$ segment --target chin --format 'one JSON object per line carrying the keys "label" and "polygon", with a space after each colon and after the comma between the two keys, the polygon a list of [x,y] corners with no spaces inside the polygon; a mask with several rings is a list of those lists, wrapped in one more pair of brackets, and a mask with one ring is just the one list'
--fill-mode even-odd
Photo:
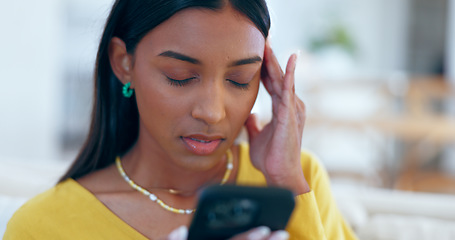
{"label": "chin", "polygon": [[186,158],[184,161],[180,160],[178,164],[179,165],[191,171],[200,172],[208,171],[209,170],[215,167],[219,163],[222,158],[222,154],[221,156],[213,155],[208,155],[202,156],[198,155],[194,155]]}

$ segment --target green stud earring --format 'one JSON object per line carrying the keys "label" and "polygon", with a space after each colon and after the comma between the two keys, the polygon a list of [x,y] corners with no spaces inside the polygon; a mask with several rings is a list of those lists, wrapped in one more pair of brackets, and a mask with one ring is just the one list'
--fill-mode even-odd
{"label": "green stud earring", "polygon": [[122,92],[124,97],[129,98],[131,97],[133,93],[133,89],[130,89],[131,83],[132,82],[130,82],[126,83],[123,87],[123,91]]}

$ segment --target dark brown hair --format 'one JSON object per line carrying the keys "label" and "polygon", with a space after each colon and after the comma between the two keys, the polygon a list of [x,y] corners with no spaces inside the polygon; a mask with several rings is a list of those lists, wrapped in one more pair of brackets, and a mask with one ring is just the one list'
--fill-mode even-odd
{"label": "dark brown hair", "polygon": [[188,8],[205,8],[215,11],[220,10],[228,4],[251,20],[266,38],[270,27],[270,17],[265,0],[116,0],[108,17],[99,46],[96,60],[94,102],[92,113],[90,130],[86,141],[71,167],[62,177],[60,181],[70,178],[76,179],[94,171],[101,169],[113,163],[116,156],[120,156],[127,152],[137,140],[139,129],[139,117],[135,97],[125,98],[122,94],[122,85],[113,72],[110,65],[108,54],[108,47],[112,37],[118,37],[124,41],[128,52],[132,54],[140,40],[150,31],[179,11]]}

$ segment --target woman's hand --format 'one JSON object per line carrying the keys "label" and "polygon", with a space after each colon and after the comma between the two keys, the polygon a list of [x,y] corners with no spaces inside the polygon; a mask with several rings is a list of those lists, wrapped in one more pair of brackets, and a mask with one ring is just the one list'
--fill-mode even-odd
{"label": "woman's hand", "polygon": [[272,233],[268,227],[258,227],[247,232],[234,236],[235,237],[228,239],[231,240],[285,240],[289,239],[289,234],[285,231],[281,230],[273,232]]}
{"label": "woman's hand", "polygon": [[253,165],[261,171],[265,176],[268,184],[276,186],[285,187],[293,191],[296,195],[305,193],[310,191],[309,187],[303,174],[300,162],[301,142],[305,119],[305,104],[295,95],[294,80],[294,75],[297,56],[294,54],[289,58],[286,69],[286,73],[284,74],[270,46],[267,41],[265,46],[264,61],[261,76],[262,81],[266,89],[272,98],[272,107],[273,113],[272,120],[261,130],[255,115],[250,115],[245,124],[248,132],[250,145],[250,154]]}
{"label": "woman's hand", "polygon": [[[237,235],[229,240],[285,240],[289,239],[289,234],[285,231],[280,230],[280,231],[271,232],[268,227],[258,227],[247,232]],[[186,240],[188,233],[186,226],[181,226],[170,233],[166,240]]]}

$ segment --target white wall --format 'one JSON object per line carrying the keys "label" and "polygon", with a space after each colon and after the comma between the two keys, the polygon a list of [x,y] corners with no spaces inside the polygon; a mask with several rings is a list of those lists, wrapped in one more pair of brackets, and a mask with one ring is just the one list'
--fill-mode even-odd
{"label": "white wall", "polygon": [[61,49],[60,33],[62,29],[61,0],[50,0],[36,1],[31,0],[27,1],[0,1],[0,27],[1,31],[0,42],[1,49],[0,68],[1,89],[0,100],[0,160],[8,158],[44,158],[55,157],[57,153],[55,146],[58,145],[58,132],[60,101],[62,97],[60,93],[61,77],[60,59],[62,54]]}
{"label": "white wall", "polygon": [[272,18],[272,27],[271,34],[273,46],[279,54],[280,62],[285,63],[286,58],[296,49],[302,49],[307,45],[310,39],[328,27],[331,23],[337,20],[347,27],[358,47],[356,75],[362,75],[373,76],[385,74],[399,70],[403,70],[406,66],[406,48],[408,21],[408,12],[409,0],[333,0],[268,0]]}
{"label": "white wall", "polygon": [[[89,98],[77,96],[80,91],[91,97],[92,89],[91,73],[94,67],[97,44],[107,15],[113,0],[98,0],[94,2],[87,0],[24,0],[20,1],[0,1],[0,46],[1,50],[0,67],[0,80],[3,87],[0,96],[0,160],[11,160],[24,159],[32,161],[55,160],[69,157],[62,152],[62,139],[64,131],[73,123],[88,125],[87,119],[90,113],[91,103]],[[85,81],[78,81],[82,76],[89,76]],[[79,100],[82,104],[73,104]]]}

